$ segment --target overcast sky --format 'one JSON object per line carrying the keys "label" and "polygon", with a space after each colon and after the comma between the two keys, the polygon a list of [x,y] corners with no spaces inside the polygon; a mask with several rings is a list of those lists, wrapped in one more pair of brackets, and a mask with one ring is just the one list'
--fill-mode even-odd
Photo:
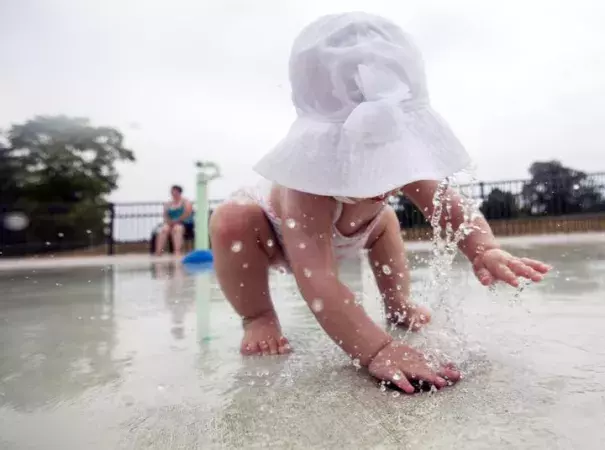
{"label": "overcast sky", "polygon": [[414,35],[425,56],[433,105],[445,116],[475,159],[479,179],[525,178],[531,161],[555,158],[583,171],[605,170],[605,3],[601,0],[528,0],[516,1],[466,0],[410,0],[401,2],[374,0],[254,0],[0,0],[0,128],[39,114],[63,114],[89,117],[96,124],[121,128],[139,160],[133,165],[121,167],[120,189],[112,196],[117,201],[164,200],[170,185],[178,182],[193,197],[195,159],[212,159],[222,166],[224,177],[212,185],[212,197],[223,197],[241,184],[256,180],[251,168],[257,159],[282,137],[293,118],[287,75],[287,63],[291,42],[305,24],[326,13],[359,10],[381,14],[392,19]]}

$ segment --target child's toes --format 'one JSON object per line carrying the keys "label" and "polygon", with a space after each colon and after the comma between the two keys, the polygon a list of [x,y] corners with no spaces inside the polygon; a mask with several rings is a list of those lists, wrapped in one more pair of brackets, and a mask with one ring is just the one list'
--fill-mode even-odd
{"label": "child's toes", "polygon": [[269,345],[267,341],[264,340],[259,342],[259,346],[260,350],[263,355],[268,355],[270,351],[270,349]]}
{"label": "child's toes", "polygon": [[285,337],[281,337],[279,340],[278,345],[278,353],[282,355],[287,354],[291,352],[291,348],[289,343],[287,339]]}
{"label": "child's toes", "polygon": [[278,353],[278,344],[276,340],[272,337],[270,337],[267,342],[268,342],[269,352],[270,355],[277,355]]}
{"label": "child's toes", "polygon": [[259,348],[258,343],[254,342],[242,342],[241,348],[240,350],[243,356],[250,356],[257,355],[261,353],[261,351]]}

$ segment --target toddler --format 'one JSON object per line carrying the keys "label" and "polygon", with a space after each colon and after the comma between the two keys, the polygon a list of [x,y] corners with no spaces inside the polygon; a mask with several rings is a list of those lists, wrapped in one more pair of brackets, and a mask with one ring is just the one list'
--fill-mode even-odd
{"label": "toddler", "polygon": [[[290,62],[290,76],[293,102],[298,116],[284,140],[254,167],[265,180],[253,188],[242,190],[216,209],[211,219],[210,230],[217,277],[226,297],[243,320],[244,335],[240,351],[245,355],[278,355],[292,351],[283,333],[270,296],[268,277],[270,267],[281,265],[293,273],[302,294],[321,326],[342,349],[375,377],[394,384],[406,393],[413,393],[415,382],[425,382],[439,389],[461,378],[454,365],[446,364],[436,370],[426,362],[423,354],[391,336],[367,316],[363,308],[354,301],[354,295],[338,278],[338,260],[353,257],[366,248],[389,320],[416,331],[430,321],[430,312],[410,300],[409,271],[398,219],[385,200],[400,191],[430,218],[434,212],[433,198],[440,181],[469,166],[469,156],[444,120],[430,106],[421,56],[408,35],[389,20],[360,12],[325,16],[306,27],[294,42]],[[501,281],[517,287],[519,276],[538,282],[550,268],[539,261],[515,257],[500,248],[485,220],[481,217],[472,220],[475,231],[458,243],[461,251],[471,262],[475,275],[484,286]],[[452,206],[440,219],[457,229],[465,221],[460,197],[453,191],[446,192]]]}

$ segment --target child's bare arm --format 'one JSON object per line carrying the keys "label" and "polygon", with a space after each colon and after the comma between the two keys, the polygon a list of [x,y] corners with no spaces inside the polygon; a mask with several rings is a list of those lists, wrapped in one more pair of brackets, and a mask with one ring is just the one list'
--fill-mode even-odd
{"label": "child's bare arm", "polygon": [[[473,221],[473,225],[479,229],[459,242],[459,248],[471,262],[478,254],[490,249],[498,248],[500,247],[495,238],[489,225],[482,215],[478,215]],[[404,187],[403,192],[422,212],[429,221],[433,215],[434,209],[433,199],[439,185],[438,181],[428,180],[423,180],[408,185]],[[440,218],[440,225],[445,226],[446,222],[450,222],[455,231],[464,223],[464,211],[462,207],[462,198],[456,191],[448,188],[445,194],[451,207],[451,216],[447,216],[444,208]]]}
{"label": "child's bare arm", "polygon": [[332,246],[332,224],[336,205],[333,199],[293,191],[289,191],[282,206],[283,225],[282,230],[285,250],[301,293],[311,308],[320,324],[333,340],[350,356],[358,359],[362,365],[368,365],[373,357],[391,341],[391,337],[369,318],[361,306],[355,304],[353,293],[338,279],[337,265]]}
{"label": "child's bare arm", "polygon": [[[543,274],[547,273],[551,267],[541,262],[527,258],[517,258],[501,249],[493,234],[490,226],[482,215],[479,215],[472,220],[472,225],[476,227],[476,231],[467,236],[459,242],[458,246],[472,264],[476,275],[484,285],[488,285],[497,280],[504,281],[514,286],[518,286],[517,276],[521,276],[536,281],[540,281]],[[423,213],[427,219],[431,218],[434,210],[433,199],[440,183],[430,180],[423,180],[405,186],[403,192]],[[464,223],[464,210],[461,196],[452,189],[448,189],[445,194],[451,207],[449,215],[445,213],[445,209],[440,218],[441,225],[445,226],[445,222],[450,222],[455,231]]]}

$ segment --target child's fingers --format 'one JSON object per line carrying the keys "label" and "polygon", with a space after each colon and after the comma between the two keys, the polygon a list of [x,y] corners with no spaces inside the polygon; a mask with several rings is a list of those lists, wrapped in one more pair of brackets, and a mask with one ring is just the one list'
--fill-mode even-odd
{"label": "child's fingers", "polygon": [[519,283],[516,275],[510,268],[503,264],[498,265],[494,275],[499,279],[509,284],[514,287],[518,287]]}
{"label": "child's fingers", "polygon": [[386,378],[394,384],[403,391],[408,394],[415,394],[415,389],[406,377],[400,372],[396,372],[389,375],[391,376]]}
{"label": "child's fingers", "polygon": [[521,276],[536,282],[542,281],[542,275],[536,271],[531,267],[520,260],[516,259],[511,259],[513,260],[508,261],[508,266],[517,276]]}
{"label": "child's fingers", "polygon": [[488,269],[483,267],[476,270],[476,275],[478,279],[481,283],[482,285],[487,286],[493,283],[493,278],[491,274]]}
{"label": "child's fingers", "polygon": [[520,260],[525,264],[540,273],[544,274],[551,270],[552,266],[546,264],[539,261],[528,258],[521,258]]}
{"label": "child's fingers", "polygon": [[450,382],[454,383],[460,380],[461,376],[460,372],[456,369],[456,367],[451,364],[445,364],[438,373],[438,375]]}
{"label": "child's fingers", "polygon": [[427,366],[418,369],[415,373],[410,376],[411,379],[424,381],[429,383],[435,386],[440,389],[447,386],[447,381],[436,373],[435,373]]}

